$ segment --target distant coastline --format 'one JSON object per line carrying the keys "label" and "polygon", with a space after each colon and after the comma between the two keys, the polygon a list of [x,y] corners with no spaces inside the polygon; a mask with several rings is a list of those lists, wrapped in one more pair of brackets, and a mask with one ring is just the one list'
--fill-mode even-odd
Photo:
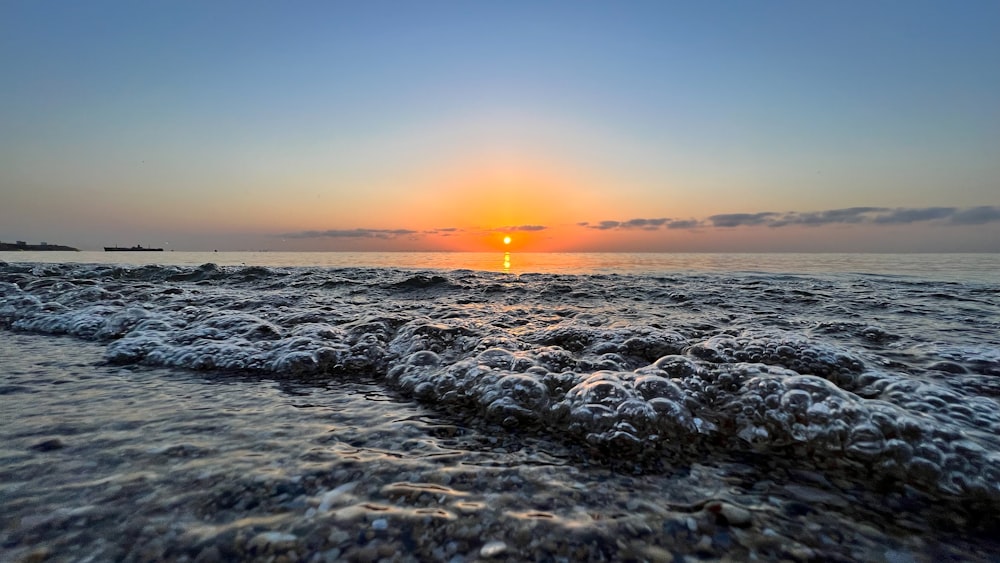
{"label": "distant coastline", "polygon": [[0,251],[79,251],[79,249],[73,247],[62,245],[55,245],[44,242],[37,244],[29,244],[23,241],[17,241],[13,243],[0,242]]}

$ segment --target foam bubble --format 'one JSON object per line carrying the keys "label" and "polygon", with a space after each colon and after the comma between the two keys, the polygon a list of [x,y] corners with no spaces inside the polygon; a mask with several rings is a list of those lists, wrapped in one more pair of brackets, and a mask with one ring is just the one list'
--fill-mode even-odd
{"label": "foam bubble", "polygon": [[[904,328],[913,315],[881,310],[881,324],[811,317],[818,302],[810,297],[771,302],[765,289],[784,296],[795,279],[755,280],[755,284],[721,286],[711,277],[677,278],[669,295],[653,278],[579,277],[540,275],[513,277],[467,272],[451,274],[372,270],[335,271],[203,266],[196,268],[0,264],[0,322],[4,327],[108,341],[105,357],[110,362],[263,373],[271,377],[317,378],[359,373],[381,378],[396,390],[444,411],[478,416],[515,429],[540,428],[553,435],[586,443],[620,458],[681,454],[708,455],[715,449],[802,454],[802,464],[857,467],[943,494],[1000,500],[998,391],[990,378],[1000,361],[995,337],[980,344],[927,344],[927,333],[944,340],[949,317],[936,317],[917,332]],[[871,303],[840,301],[837,309],[862,317]],[[764,308],[782,313],[769,321],[756,314]]]}

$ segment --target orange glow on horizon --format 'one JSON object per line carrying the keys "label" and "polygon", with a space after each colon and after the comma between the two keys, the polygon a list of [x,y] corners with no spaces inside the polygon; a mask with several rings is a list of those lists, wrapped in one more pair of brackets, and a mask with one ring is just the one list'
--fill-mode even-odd
{"label": "orange glow on horizon", "polygon": [[546,155],[515,151],[491,151],[475,154],[452,154],[452,159],[431,163],[413,178],[391,209],[385,210],[381,222],[417,230],[449,229],[446,233],[426,239],[427,246],[454,251],[486,251],[501,250],[542,252],[564,249],[573,246],[572,239],[554,240],[574,235],[564,227],[613,207],[613,193],[599,175],[583,166]]}
{"label": "orange glow on horizon", "polygon": [[[282,226],[272,226],[273,232],[330,232],[335,234],[296,240],[296,244],[316,249],[489,252],[561,252],[608,246],[609,233],[585,228],[578,225],[581,220],[594,221],[640,216],[623,205],[617,188],[623,182],[608,177],[584,164],[545,154],[522,151],[502,150],[488,153],[453,153],[446,159],[424,162],[419,169],[402,170],[391,182],[357,189],[357,194],[371,190],[391,192],[393,197],[376,201],[351,200],[327,202],[310,207],[297,217],[280,216]],[[350,231],[371,231],[370,235],[352,235]],[[629,240],[641,233],[626,233]]]}

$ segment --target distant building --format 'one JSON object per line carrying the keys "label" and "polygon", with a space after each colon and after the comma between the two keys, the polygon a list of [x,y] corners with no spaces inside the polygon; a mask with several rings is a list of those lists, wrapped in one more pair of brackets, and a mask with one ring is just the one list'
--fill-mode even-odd
{"label": "distant building", "polygon": [[16,241],[16,245],[22,247],[27,245],[28,244],[24,241]]}

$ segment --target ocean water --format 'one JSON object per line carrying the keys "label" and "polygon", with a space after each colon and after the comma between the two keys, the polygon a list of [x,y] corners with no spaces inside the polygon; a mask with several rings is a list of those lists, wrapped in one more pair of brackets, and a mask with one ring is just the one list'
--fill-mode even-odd
{"label": "ocean water", "polygon": [[789,253],[767,254],[741,253],[531,253],[509,252],[475,253],[411,252],[110,252],[82,251],[78,252],[19,252],[0,255],[0,260],[27,263],[74,263],[115,264],[127,266],[152,265],[198,266],[208,263],[224,266],[245,266],[327,268],[350,268],[354,267],[443,270],[469,270],[515,274],[530,273],[573,274],[612,274],[717,273],[875,274],[914,276],[930,280],[993,281],[1000,270],[1000,254],[852,254],[832,253],[810,254]]}
{"label": "ocean water", "polygon": [[0,500],[0,557],[66,560],[567,560],[997,560],[1000,500],[1000,255],[320,254],[316,253],[19,253],[0,261]]}

